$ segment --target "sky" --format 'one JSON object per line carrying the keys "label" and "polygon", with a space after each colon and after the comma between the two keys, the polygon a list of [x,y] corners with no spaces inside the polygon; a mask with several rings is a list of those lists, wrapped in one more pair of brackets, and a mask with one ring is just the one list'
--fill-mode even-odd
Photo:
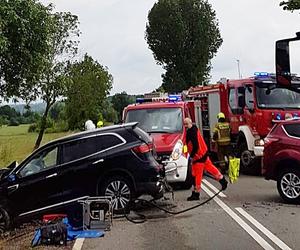
{"label": "sky", "polygon": [[[144,37],[148,14],[156,0],[41,0],[43,4],[54,3],[56,11],[69,11],[79,17],[81,34],[80,41],[79,58],[87,53],[101,64],[107,67],[114,80],[111,94],[119,93],[125,91],[129,94],[141,94],[151,92],[162,84],[161,76],[164,72],[161,66],[157,65]],[[256,71],[274,72],[275,66],[275,41],[281,39],[295,36],[295,32],[300,31],[300,18],[299,11],[294,13],[283,11],[279,4],[281,0],[207,0],[216,12],[223,43],[218,52],[212,61],[211,84],[222,78],[233,79],[252,76]],[[294,45],[291,51],[293,56],[291,61],[292,71],[300,73],[300,57],[295,56],[300,54],[300,42],[298,48]]]}

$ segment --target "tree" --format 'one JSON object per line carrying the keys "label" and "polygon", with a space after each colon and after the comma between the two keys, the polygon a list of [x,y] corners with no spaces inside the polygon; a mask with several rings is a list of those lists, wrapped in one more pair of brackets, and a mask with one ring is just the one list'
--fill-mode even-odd
{"label": "tree", "polygon": [[282,7],[284,8],[282,9],[291,11],[298,10],[300,9],[300,0],[290,0],[286,1],[282,1],[280,4],[280,6],[284,6]]}
{"label": "tree", "polygon": [[103,119],[106,121],[115,123],[118,122],[118,114],[114,108],[113,107],[112,103],[111,103],[107,98],[104,102],[103,106],[105,107],[102,111]]}
{"label": "tree", "polygon": [[107,108],[102,104],[112,87],[112,76],[109,74],[108,69],[101,65],[90,56],[86,54],[83,60],[76,62],[69,66],[69,71],[68,75],[70,80],[68,83],[66,95],[66,114],[70,130],[71,129],[82,129],[85,121],[89,119],[94,121],[96,123],[102,110]]}
{"label": "tree", "polygon": [[120,93],[118,93],[112,96],[112,103],[114,108],[117,112],[118,116],[118,121],[120,122],[122,118],[122,113],[124,108],[128,105],[134,102],[134,100],[124,91]]}
{"label": "tree", "polygon": [[206,0],[159,0],[150,11],[148,15],[148,22],[146,26],[146,33],[145,37],[150,48],[153,52],[155,60],[167,71],[163,76],[163,81],[162,88],[169,92],[179,92],[190,87],[201,84],[205,84],[208,80],[211,67],[211,60],[222,43],[215,12]]}
{"label": "tree", "polygon": [[31,90],[33,85],[37,82],[44,67],[48,52],[51,45],[48,38],[52,30],[50,13],[52,6],[44,6],[36,0],[13,0],[15,1],[0,0],[0,95],[6,99],[15,96],[25,96],[24,90]]}
{"label": "tree", "polygon": [[46,104],[46,108],[41,120],[41,123],[38,137],[35,144],[35,148],[38,148],[42,140],[43,135],[46,128],[48,114],[50,109],[59,97],[63,96],[66,90],[66,85],[68,80],[67,75],[67,67],[70,63],[70,59],[77,53],[78,41],[76,40],[80,33],[78,27],[78,17],[68,12],[61,12],[52,14],[52,32],[49,37],[49,41],[52,43],[44,67],[41,78],[35,86],[35,91],[31,92],[32,94],[28,93],[26,98],[35,99],[38,95]]}
{"label": "tree", "polygon": [[58,102],[57,102],[53,105],[49,111],[49,115],[52,120],[57,121],[63,117],[61,116],[64,116],[65,103],[60,101]]}

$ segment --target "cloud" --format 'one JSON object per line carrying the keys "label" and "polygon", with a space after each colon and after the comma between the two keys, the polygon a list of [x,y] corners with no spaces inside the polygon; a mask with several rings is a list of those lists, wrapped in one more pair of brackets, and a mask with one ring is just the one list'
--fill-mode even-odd
{"label": "cloud", "polygon": [[[81,33],[80,55],[89,54],[100,63],[108,68],[114,79],[112,94],[123,91],[132,94],[137,94],[151,91],[161,85],[161,75],[163,71],[161,66],[157,65],[144,37],[148,13],[156,1],[151,0],[53,0],[57,11],[68,11],[79,16]],[[237,59],[240,63],[241,74],[246,77],[250,76],[257,71],[265,71],[274,72],[275,44],[276,40],[293,36],[299,29],[299,14],[283,11],[279,4],[281,0],[228,0],[224,1],[218,0],[209,0],[216,12],[221,32],[224,42],[212,62],[211,81],[215,82],[222,77],[233,78],[238,78]],[[294,64],[295,71],[300,62],[296,55],[294,60],[299,62]],[[49,0],[43,0],[42,3],[49,3]]]}

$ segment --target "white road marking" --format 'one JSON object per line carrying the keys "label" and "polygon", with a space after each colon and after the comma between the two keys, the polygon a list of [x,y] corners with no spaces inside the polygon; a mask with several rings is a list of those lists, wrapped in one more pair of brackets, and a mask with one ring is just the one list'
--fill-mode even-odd
{"label": "white road marking", "polygon": [[[217,204],[222,208],[223,208],[226,213],[234,220],[251,236],[262,248],[270,250],[269,249],[275,250],[274,249],[266,240],[265,240],[252,229],[249,225],[232,210],[222,201],[217,197],[214,198],[214,199]],[[214,195],[207,187],[203,186],[202,189],[211,197]]]}
{"label": "white road marking", "polygon": [[83,246],[84,240],[86,238],[78,238],[77,240],[76,238],[75,244],[73,246],[72,250],[81,250],[82,246]]}
{"label": "white road marking", "polygon": [[234,208],[241,214],[255,226],[262,232],[278,246],[282,249],[286,250],[290,250],[292,249],[288,246],[276,236],[266,228],[260,223],[256,220],[249,214],[244,210],[242,208],[238,207],[239,208]]}
{"label": "white road marking", "polygon": [[[204,183],[209,187],[215,192],[217,193],[219,190],[212,184],[208,181],[204,179],[202,179],[203,184]],[[222,191],[221,193],[220,191],[219,196],[224,198],[227,197]]]}

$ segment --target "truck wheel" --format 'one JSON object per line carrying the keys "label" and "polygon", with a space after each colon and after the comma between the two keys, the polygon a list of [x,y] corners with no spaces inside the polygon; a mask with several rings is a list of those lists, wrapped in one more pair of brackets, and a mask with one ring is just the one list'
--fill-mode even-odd
{"label": "truck wheel", "polygon": [[277,188],[280,195],[286,202],[299,204],[300,202],[300,170],[292,168],[287,168],[282,171],[279,175],[277,181]]}
{"label": "truck wheel", "polygon": [[8,229],[9,229],[9,228],[11,224],[11,219],[6,209],[4,208],[6,207],[0,206],[0,234],[4,232]]}
{"label": "truck wheel", "polygon": [[243,174],[258,175],[259,175],[261,171],[260,170],[261,166],[259,161],[255,159],[252,152],[248,150],[247,144],[246,142],[242,142],[238,147],[238,155],[240,158],[240,170]]}
{"label": "truck wheel", "polygon": [[186,190],[191,188],[193,184],[194,180],[193,176],[192,175],[192,167],[189,161],[188,165],[187,172],[186,180],[182,183],[180,185],[181,189],[185,189]]}

